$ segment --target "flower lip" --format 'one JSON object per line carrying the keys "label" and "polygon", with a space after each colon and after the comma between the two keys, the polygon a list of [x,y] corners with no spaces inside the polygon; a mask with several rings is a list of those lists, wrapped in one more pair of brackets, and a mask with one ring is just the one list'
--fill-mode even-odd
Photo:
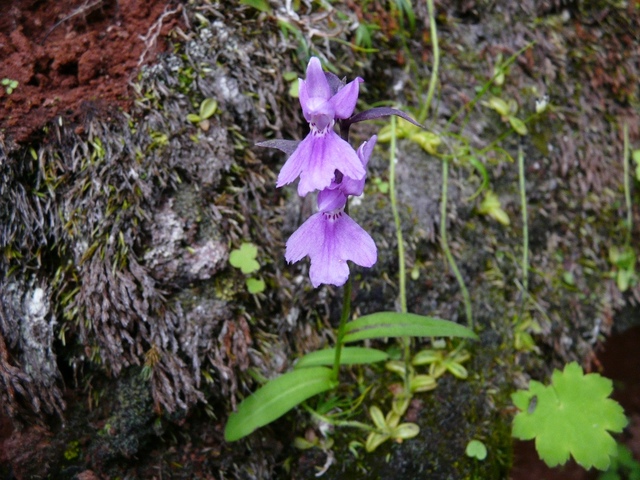
{"label": "flower lip", "polygon": [[327,212],[321,211],[313,215],[294,232],[286,243],[285,259],[290,263],[299,261],[306,256],[310,257],[311,263],[309,274],[313,286],[317,287],[321,284],[343,285],[349,277],[349,269],[347,261],[351,261],[358,265],[365,267],[372,267],[377,262],[377,249],[373,240],[370,235],[343,211],[340,209]]}

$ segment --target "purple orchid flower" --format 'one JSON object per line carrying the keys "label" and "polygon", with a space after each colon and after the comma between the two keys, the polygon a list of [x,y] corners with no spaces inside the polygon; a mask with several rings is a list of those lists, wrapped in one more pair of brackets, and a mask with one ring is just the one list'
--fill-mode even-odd
{"label": "purple orchid flower", "polygon": [[[377,250],[374,242],[368,233],[364,230],[343,211],[349,195],[361,196],[364,188],[365,178],[356,180],[341,174],[341,178],[334,179],[328,188],[318,193],[318,212],[311,217],[287,240],[285,257],[289,263],[294,263],[308,255],[311,259],[310,276],[313,286],[317,287],[321,284],[343,285],[348,278],[349,270],[346,261],[350,260],[361,266],[370,267],[377,261]],[[378,137],[374,135],[359,147],[356,153],[362,167],[366,168]]]}
{"label": "purple orchid flower", "polygon": [[286,161],[279,174],[276,187],[280,187],[293,182],[299,177],[298,194],[304,196],[315,189],[321,191],[330,186],[337,170],[342,174],[354,180],[364,179],[365,171],[352,147],[333,130],[336,119],[346,119],[350,117],[357,103],[359,85],[363,80],[359,77],[336,91],[333,91],[317,57],[312,57],[306,70],[306,80],[299,79],[299,97],[304,116],[310,125],[310,132]]}
{"label": "purple orchid flower", "polygon": [[369,234],[344,212],[347,197],[341,190],[337,189],[326,189],[318,193],[318,205],[319,211],[313,215],[296,230],[286,243],[285,259],[290,263],[296,262],[309,255],[311,261],[309,273],[312,285],[316,287],[322,284],[331,284],[337,286],[342,286],[348,278],[349,274],[348,260],[364,267],[371,267],[377,262],[377,249],[375,243]]}
{"label": "purple orchid flower", "polygon": [[[328,188],[331,189],[339,189],[346,195],[359,196],[363,193],[366,176],[358,180],[349,177],[341,173],[335,177]],[[362,143],[356,153],[364,169],[366,169],[368,162],[377,141],[377,135],[373,135],[369,140]]]}

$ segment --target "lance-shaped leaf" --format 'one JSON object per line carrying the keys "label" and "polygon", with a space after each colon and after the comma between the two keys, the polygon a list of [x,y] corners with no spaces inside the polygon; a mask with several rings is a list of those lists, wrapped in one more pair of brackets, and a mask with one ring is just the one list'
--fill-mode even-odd
{"label": "lance-shaped leaf", "polygon": [[394,108],[388,107],[376,107],[356,114],[345,120],[342,120],[341,124],[342,128],[347,127],[354,123],[370,120],[373,120],[393,115],[399,116],[416,126],[425,129],[422,125],[417,122],[406,113]]}
{"label": "lance-shaped leaf", "polygon": [[301,141],[281,139],[273,139],[256,143],[255,145],[261,147],[270,148],[274,148],[280,150],[290,156],[296,149]]}
{"label": "lance-shaped leaf", "polygon": [[409,336],[426,337],[454,337],[477,338],[474,332],[459,324],[446,320],[409,313],[389,312],[380,312],[361,317],[347,324],[344,340],[347,343],[366,339]]}
{"label": "lance-shaped leaf", "polygon": [[512,435],[523,440],[535,439],[536,448],[539,455],[550,467],[565,463],[571,454],[586,470],[592,467],[605,471],[609,466],[611,457],[616,455],[616,442],[608,432],[621,432],[627,423],[622,407],[615,401],[608,398],[613,389],[612,381],[597,374],[584,375],[582,369],[575,361],[566,366],[563,372],[554,370],[551,385],[547,386],[531,380],[528,391],[521,390],[511,395],[514,403],[521,411],[514,417]]}
{"label": "lance-shaped leaf", "polygon": [[[340,365],[369,364],[387,360],[389,356],[386,352],[372,348],[356,347],[343,347],[341,352]],[[335,347],[312,352],[300,359],[295,366],[296,370],[298,368],[317,366],[333,366],[335,358]]]}
{"label": "lance-shaped leaf", "polygon": [[224,435],[226,441],[233,441],[238,440],[250,434],[258,428],[268,424],[277,419],[293,408],[311,397],[336,387],[337,383],[332,377],[332,370],[325,367],[310,367],[289,372],[270,381],[243,401],[238,407],[237,411],[231,414],[226,425]]}

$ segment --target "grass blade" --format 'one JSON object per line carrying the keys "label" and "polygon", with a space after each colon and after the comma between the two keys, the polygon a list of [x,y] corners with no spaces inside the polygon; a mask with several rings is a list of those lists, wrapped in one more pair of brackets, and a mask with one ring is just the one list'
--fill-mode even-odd
{"label": "grass blade", "polygon": [[409,313],[389,312],[380,312],[361,317],[347,324],[344,342],[347,343],[366,339],[409,336],[428,337],[454,337],[477,338],[474,332],[466,327],[451,321]]}

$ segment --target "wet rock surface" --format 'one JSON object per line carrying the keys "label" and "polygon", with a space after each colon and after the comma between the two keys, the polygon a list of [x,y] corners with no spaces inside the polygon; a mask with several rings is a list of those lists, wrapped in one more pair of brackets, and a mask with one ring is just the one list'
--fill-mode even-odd
{"label": "wet rock surface", "polygon": [[[301,354],[332,344],[341,298],[338,288],[310,288],[307,264],[285,265],[284,241],[314,209],[314,201],[274,187],[282,155],[252,146],[265,138],[302,138],[303,119],[284,73],[302,74],[309,54],[321,56],[339,75],[364,77],[359,108],[381,100],[395,101],[418,115],[432,64],[426,6],[415,5],[415,29],[399,43],[400,17],[382,1],[366,12],[355,4],[330,7],[272,2],[268,13],[231,2],[196,2],[181,7],[152,3],[144,15],[107,1],[56,26],[41,48],[24,34],[36,21],[39,4],[12,5],[10,18],[24,23],[11,38],[8,24],[0,23],[4,52],[16,67],[19,89],[3,96],[3,136],[0,140],[0,393],[2,400],[0,473],[21,478],[50,475],[62,478],[210,478],[310,478],[327,465],[326,478],[425,478],[507,478],[511,462],[509,394],[532,378],[544,381],[553,368],[573,359],[597,369],[602,339],[616,324],[616,311],[640,300],[637,284],[622,294],[616,286],[607,250],[622,242],[624,210],[621,124],[627,121],[632,144],[637,144],[638,52],[632,41],[638,12],[602,3],[558,5],[554,2],[436,4],[442,60],[437,101],[424,123],[445,140],[440,151],[450,153],[447,213],[441,218],[442,162],[409,140],[400,140],[397,167],[400,210],[409,271],[408,310],[466,323],[462,292],[443,254],[438,233],[446,221],[450,247],[469,292],[478,342],[470,344],[469,380],[445,377],[435,391],[416,397],[409,414],[421,427],[420,437],[400,444],[387,442],[373,455],[349,451],[351,441],[364,441],[364,434],[337,429],[331,451],[293,449],[294,437],[323,430],[302,412],[293,412],[242,441],[227,445],[222,434],[228,413],[264,379],[284,373]],[[389,152],[382,143],[371,158],[368,188],[349,213],[375,238],[380,256],[374,269],[354,271],[354,307],[357,315],[397,308],[397,241],[387,193]],[[521,119],[533,115],[536,99],[547,93],[553,107],[546,116],[531,118],[529,135],[520,140],[499,115],[475,99],[499,63],[520,51],[506,70],[504,84],[486,93],[516,100]],[[530,302],[524,303],[521,285],[522,224],[515,157],[521,143],[525,157],[531,255]],[[158,27],[162,36],[179,22],[163,55],[138,68],[142,47],[130,38],[150,30],[127,23],[145,16],[150,21],[179,8]],[[248,241],[258,246],[259,277],[267,283],[264,293],[249,295],[245,275],[228,264],[229,253]],[[391,377],[380,367],[360,372],[366,384],[376,385],[369,402],[389,405]],[[505,227],[480,213],[480,186],[495,191],[511,223]],[[355,21],[375,23],[376,53],[353,49]],[[103,52],[91,26],[127,40],[94,61],[82,52]],[[465,445],[471,438],[481,438],[491,452],[483,464],[464,456]],[[50,80],[34,84],[38,64],[18,59],[19,46],[47,63]],[[187,120],[208,97],[218,102],[214,114],[203,124]],[[356,145],[379,129],[374,125],[357,125],[351,135]],[[62,21],[64,12],[55,8],[39,22]],[[73,61],[78,65],[71,81],[62,77]],[[60,95],[54,109],[42,98]],[[472,156],[485,168],[486,176],[469,160]],[[356,370],[343,374],[355,385]],[[89,88],[96,94],[81,108]],[[635,208],[633,239],[637,236],[638,215]],[[112,59],[124,71],[111,73]],[[28,94],[40,102],[29,107]]]}

